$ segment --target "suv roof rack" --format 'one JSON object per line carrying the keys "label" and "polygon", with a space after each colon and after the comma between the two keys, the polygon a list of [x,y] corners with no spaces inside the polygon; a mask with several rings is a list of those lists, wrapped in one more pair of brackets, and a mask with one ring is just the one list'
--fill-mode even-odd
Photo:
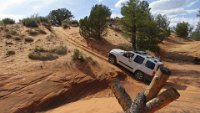
{"label": "suv roof rack", "polygon": [[143,55],[146,55],[149,54],[143,51],[135,51],[135,53]]}

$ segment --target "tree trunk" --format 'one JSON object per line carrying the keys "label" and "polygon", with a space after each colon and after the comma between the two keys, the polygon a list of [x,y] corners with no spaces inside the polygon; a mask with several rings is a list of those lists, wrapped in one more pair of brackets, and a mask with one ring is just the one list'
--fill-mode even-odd
{"label": "tree trunk", "polygon": [[126,111],[130,108],[130,107],[132,103],[132,101],[130,97],[127,93],[123,87],[122,85],[121,87],[120,81],[117,79],[113,81],[110,85],[111,88],[113,92],[119,103],[125,112]]}
{"label": "tree trunk", "polygon": [[169,76],[171,73],[167,68],[163,67],[161,67],[156,73],[154,78],[153,79],[151,83],[145,92],[147,102],[148,101],[152,99],[155,98],[162,88],[164,84],[165,84],[169,77]]}
{"label": "tree trunk", "polygon": [[132,30],[131,35],[132,35],[131,38],[132,42],[132,46],[135,52],[137,50],[137,46],[136,37],[136,25],[135,25],[133,26],[131,32]]}
{"label": "tree trunk", "polygon": [[143,113],[144,111],[146,100],[146,98],[144,92],[140,92],[142,93],[139,93],[134,102],[134,104],[133,102],[129,110],[125,112],[128,113]]}
{"label": "tree trunk", "polygon": [[171,89],[168,89],[160,94],[160,95],[146,103],[145,112],[146,113],[155,113],[153,112],[157,111],[166,106],[170,103],[179,98],[180,96],[180,95],[177,91],[177,90],[173,88],[169,88]]}
{"label": "tree trunk", "polygon": [[101,40],[101,26],[99,24],[98,35],[98,39]]}

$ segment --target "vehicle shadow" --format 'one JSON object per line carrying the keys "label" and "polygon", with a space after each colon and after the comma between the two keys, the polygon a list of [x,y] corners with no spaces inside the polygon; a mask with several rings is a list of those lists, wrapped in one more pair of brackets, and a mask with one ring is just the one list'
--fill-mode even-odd
{"label": "vehicle shadow", "polygon": [[172,87],[178,90],[186,90],[187,88],[187,86],[185,85],[183,85],[171,82],[166,82],[166,83],[163,88],[168,89],[170,87]]}
{"label": "vehicle shadow", "polygon": [[118,64],[115,65],[122,70],[123,70],[123,71],[126,75],[130,77],[134,80],[135,80],[140,83],[147,85],[148,85],[152,82],[150,81],[145,80],[143,81],[137,80],[134,75],[134,73],[133,73],[122,66]]}

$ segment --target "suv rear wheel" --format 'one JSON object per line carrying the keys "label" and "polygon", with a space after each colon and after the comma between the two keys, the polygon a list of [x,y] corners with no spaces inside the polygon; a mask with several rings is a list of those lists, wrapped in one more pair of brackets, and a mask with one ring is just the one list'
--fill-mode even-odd
{"label": "suv rear wheel", "polygon": [[141,81],[144,80],[144,73],[140,71],[136,71],[135,73],[135,77],[136,79]]}
{"label": "suv rear wheel", "polygon": [[112,55],[110,55],[108,61],[110,62],[108,63],[115,64],[116,64],[116,57]]}

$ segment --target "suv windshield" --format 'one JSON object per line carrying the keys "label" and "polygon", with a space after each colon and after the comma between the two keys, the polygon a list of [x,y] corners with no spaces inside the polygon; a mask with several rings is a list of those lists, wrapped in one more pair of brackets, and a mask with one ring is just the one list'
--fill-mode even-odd
{"label": "suv windshield", "polygon": [[124,57],[131,58],[135,55],[134,54],[129,52],[127,52],[123,54]]}
{"label": "suv windshield", "polygon": [[152,70],[154,69],[155,65],[153,62],[149,61],[147,61],[145,65],[146,67]]}

